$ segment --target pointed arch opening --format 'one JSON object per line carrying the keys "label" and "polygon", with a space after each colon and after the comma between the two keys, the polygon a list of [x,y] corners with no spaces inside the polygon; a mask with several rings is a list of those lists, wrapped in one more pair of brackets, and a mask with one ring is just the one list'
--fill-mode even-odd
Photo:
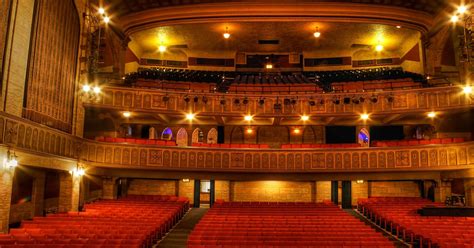
{"label": "pointed arch opening", "polygon": [[210,144],[216,144],[218,139],[218,132],[215,128],[211,128],[208,133],[207,138],[207,143]]}
{"label": "pointed arch opening", "polygon": [[188,134],[185,128],[180,128],[177,133],[176,138],[176,142],[177,146],[183,147],[184,146],[188,146]]}
{"label": "pointed arch opening", "polygon": [[161,139],[164,140],[171,140],[173,136],[172,131],[170,128],[165,128],[162,133],[161,135]]}

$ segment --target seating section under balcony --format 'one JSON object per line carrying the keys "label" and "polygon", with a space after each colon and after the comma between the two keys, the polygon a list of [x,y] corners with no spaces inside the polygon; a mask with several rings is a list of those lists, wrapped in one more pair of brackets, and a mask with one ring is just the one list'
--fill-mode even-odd
{"label": "seating section under balcony", "polygon": [[195,227],[188,240],[188,248],[247,247],[394,247],[393,243],[362,222],[330,203],[274,203],[262,202],[256,203],[234,202],[226,202],[224,203],[216,203],[206,214]]}
{"label": "seating section under balcony", "polygon": [[0,235],[0,247],[4,248],[17,247],[57,248],[84,247],[119,247],[136,248],[150,247],[176,224],[187,211],[189,207],[189,201],[185,198],[180,198],[173,196],[132,196],[119,200],[103,200],[85,205],[85,211],[54,214],[43,217],[35,217],[31,220],[22,221],[20,228],[11,229],[9,234]]}
{"label": "seating section under balcony", "polygon": [[426,139],[417,140],[419,139],[404,140],[382,141],[373,141],[372,144],[373,147],[389,147],[410,146],[428,145],[433,144],[445,144],[460,143],[465,142],[465,138],[436,138],[434,139]]}
{"label": "seating section under balcony", "polygon": [[366,216],[383,228],[411,243],[416,243],[418,248],[422,243],[422,247],[454,247],[458,248],[474,246],[474,231],[472,227],[474,224],[474,218],[470,217],[423,216],[418,214],[417,210],[425,206],[444,206],[440,203],[434,203],[426,199],[405,197],[382,197],[378,198],[361,199],[358,203],[358,209]]}
{"label": "seating section under balcony", "polygon": [[384,90],[388,90],[406,88],[415,88],[422,87],[426,81],[423,76],[414,73],[406,72],[401,68],[382,68],[355,70],[300,72],[261,73],[212,71],[204,71],[177,69],[156,68],[152,69],[145,69],[141,68],[138,72],[127,75],[125,83],[140,87],[148,87],[169,90],[204,92],[214,92],[214,91],[250,94],[316,92],[328,91],[345,92],[350,92]]}
{"label": "seating section under balcony", "polygon": [[361,147],[360,144],[356,143],[349,143],[347,144],[284,144],[280,147],[283,149],[306,149],[311,148],[315,149],[326,148],[333,148],[337,149],[350,148],[354,148]]}

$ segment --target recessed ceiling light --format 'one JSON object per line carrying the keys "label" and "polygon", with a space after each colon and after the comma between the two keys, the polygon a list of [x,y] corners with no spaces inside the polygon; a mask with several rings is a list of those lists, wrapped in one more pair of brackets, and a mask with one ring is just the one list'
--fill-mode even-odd
{"label": "recessed ceiling light", "polygon": [[254,118],[250,115],[246,115],[244,118],[245,121],[252,121],[253,119]]}
{"label": "recessed ceiling light", "polygon": [[186,114],[186,119],[189,120],[193,120],[195,118],[195,114],[193,113],[190,113]]}
{"label": "recessed ceiling light", "polygon": [[399,29],[402,27],[399,25],[397,25],[396,28]]}
{"label": "recessed ceiling light", "polygon": [[301,120],[304,121],[308,121],[309,120],[309,116],[305,115],[303,115],[302,117],[301,115]]}
{"label": "recessed ceiling light", "polygon": [[472,86],[466,86],[462,88],[464,89],[463,90],[464,94],[471,94],[473,91]]}
{"label": "recessed ceiling light", "polygon": [[123,112],[122,114],[125,118],[129,118],[131,116],[131,112],[127,111]]}
{"label": "recessed ceiling light", "polygon": [[430,118],[432,118],[436,117],[436,112],[432,111],[433,112],[430,112],[426,115]]}
{"label": "recessed ceiling light", "polygon": [[459,17],[457,15],[453,15],[450,20],[451,22],[455,23],[459,21]]}
{"label": "recessed ceiling light", "polygon": [[369,114],[363,113],[365,114],[361,114],[360,117],[362,120],[368,120],[369,118]]}
{"label": "recessed ceiling light", "polygon": [[158,52],[165,52],[167,49],[167,47],[163,45],[160,45],[158,50],[160,51]]}
{"label": "recessed ceiling light", "polygon": [[376,44],[375,50],[379,52],[383,51],[384,47],[383,45],[379,44],[377,46]]}

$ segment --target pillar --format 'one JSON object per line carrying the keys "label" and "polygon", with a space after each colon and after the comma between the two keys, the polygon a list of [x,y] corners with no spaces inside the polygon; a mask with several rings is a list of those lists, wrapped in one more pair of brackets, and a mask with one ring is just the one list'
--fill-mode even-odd
{"label": "pillar", "polygon": [[60,172],[60,184],[59,203],[58,212],[79,211],[80,187],[82,176],[75,176],[67,172]]}
{"label": "pillar", "polygon": [[342,181],[342,208],[345,209],[352,209],[352,182],[350,181]]}
{"label": "pillar", "polygon": [[215,180],[210,180],[210,207],[212,207],[215,201]]}
{"label": "pillar", "polygon": [[338,181],[331,181],[331,202],[332,202],[337,205],[338,203]]}
{"label": "pillar", "polygon": [[465,197],[467,207],[468,206],[473,207],[474,205],[474,179],[464,179]]}
{"label": "pillar", "polygon": [[32,201],[34,204],[34,211],[33,215],[36,216],[43,216],[44,204],[44,193],[45,187],[46,173],[42,171],[38,171],[37,173],[34,173],[34,178],[32,196]]}
{"label": "pillar", "polygon": [[116,195],[117,190],[117,186],[115,183],[115,178],[103,178],[103,182],[102,180],[103,186],[103,199],[116,199],[117,197],[117,193]]}
{"label": "pillar", "polygon": [[12,190],[13,183],[14,169],[5,169],[0,166],[0,233],[8,233],[9,222],[11,202]]}
{"label": "pillar", "polygon": [[194,181],[194,208],[199,208],[200,206],[200,196],[201,186],[200,188],[201,181],[197,179],[195,180]]}

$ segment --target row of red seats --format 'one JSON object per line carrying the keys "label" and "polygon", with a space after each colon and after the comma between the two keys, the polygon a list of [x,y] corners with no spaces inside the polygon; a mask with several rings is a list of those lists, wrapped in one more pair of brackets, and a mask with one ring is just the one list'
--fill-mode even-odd
{"label": "row of red seats", "polygon": [[358,202],[358,210],[368,218],[381,227],[404,240],[413,244],[417,247],[474,247],[474,230],[471,228],[474,224],[474,218],[470,217],[421,216],[416,211],[426,206],[444,207],[442,203],[434,203],[428,200],[420,198],[400,197],[381,197],[377,198],[360,199]]}
{"label": "row of red seats", "polygon": [[383,147],[404,146],[416,146],[420,145],[441,144],[445,144],[460,143],[465,142],[464,138],[436,138],[434,139],[426,139],[421,140],[413,139],[409,140],[387,141],[374,141],[372,142],[372,146],[377,147]]}
{"label": "row of red seats", "polygon": [[136,248],[151,247],[173,227],[184,215],[190,206],[187,198],[182,198],[162,196],[158,197],[132,196],[128,198],[117,200],[101,200],[97,202],[85,205],[85,211],[53,214],[42,217],[35,217],[31,220],[23,221],[20,228],[10,230],[9,234],[0,235],[0,247],[4,248],[17,247],[121,247]]}
{"label": "row of red seats", "polygon": [[198,143],[193,143],[192,146],[195,147],[204,147],[223,148],[245,148],[262,149],[262,148],[266,149],[270,148],[268,144],[216,144]]}
{"label": "row of red seats", "polygon": [[422,83],[415,82],[411,79],[397,79],[393,80],[382,80],[368,81],[354,82],[332,83],[333,89],[338,92],[358,92],[367,91],[384,90],[388,90],[404,88],[420,88]]}
{"label": "row of red seats", "polygon": [[360,147],[360,144],[354,143],[350,143],[352,144],[284,144],[280,147],[283,149],[306,148],[353,148]]}
{"label": "row of red seats", "polygon": [[148,139],[128,138],[122,138],[104,137],[100,136],[102,137],[98,137],[94,140],[101,142],[122,143],[128,143],[144,145],[149,145],[168,146],[176,146],[176,142],[172,140],[166,140]]}
{"label": "row of red seats", "polygon": [[261,202],[257,203],[247,202],[243,203],[218,201],[206,214],[195,227],[188,239],[188,248],[207,247],[339,247],[394,247],[393,243],[371,228],[331,203],[275,203]]}

